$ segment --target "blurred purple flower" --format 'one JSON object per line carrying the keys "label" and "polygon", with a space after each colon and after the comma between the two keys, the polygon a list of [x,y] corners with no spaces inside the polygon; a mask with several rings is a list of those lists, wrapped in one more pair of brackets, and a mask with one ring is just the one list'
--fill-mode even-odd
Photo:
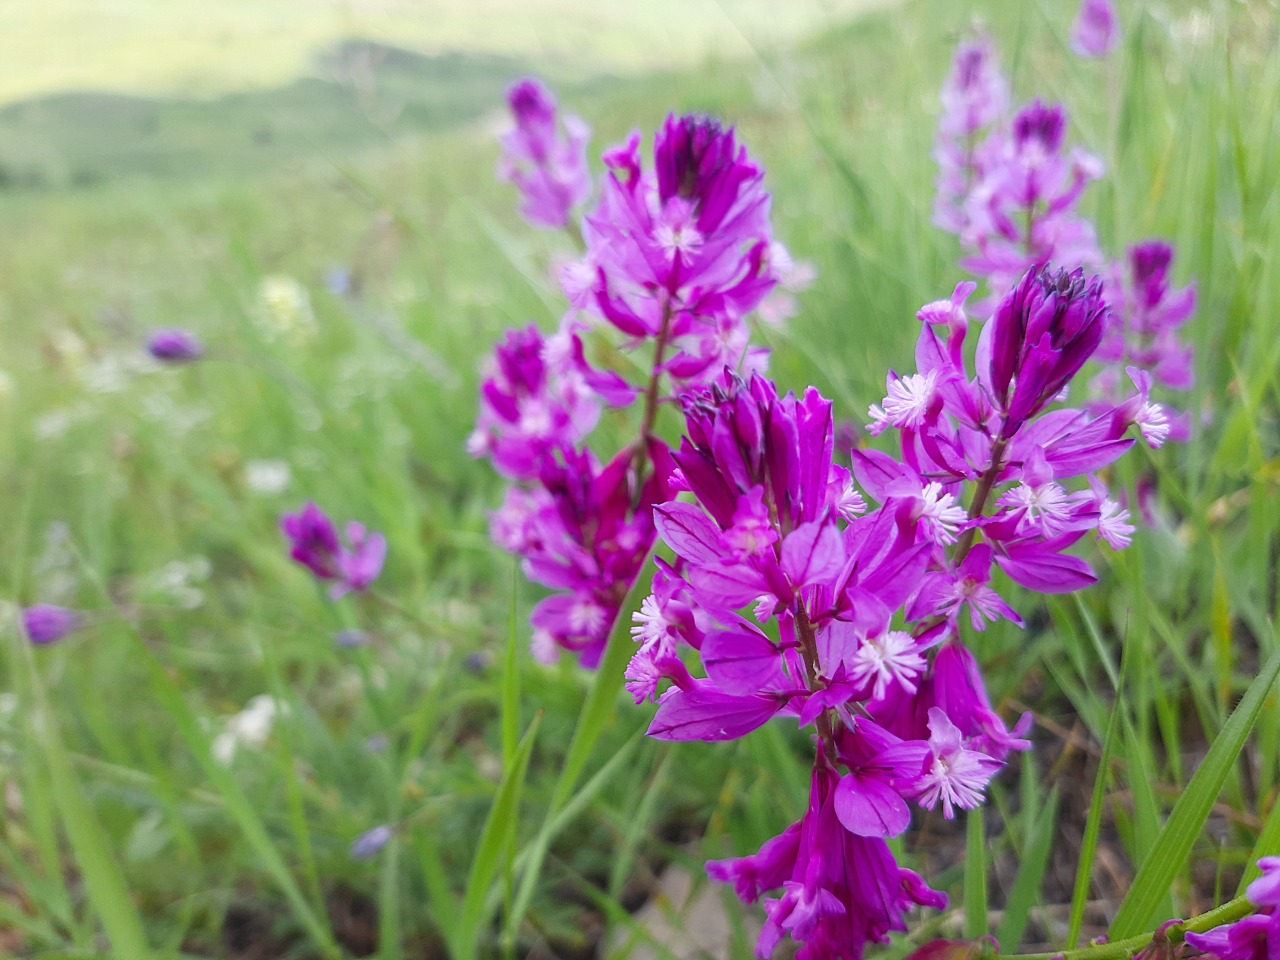
{"label": "blurred purple flower", "polygon": [[59,606],[42,604],[23,609],[22,614],[23,629],[31,643],[38,645],[48,645],[56,642],[84,626],[84,618],[79,612]]}
{"label": "blurred purple flower", "polygon": [[1104,58],[1110,55],[1119,42],[1120,32],[1115,9],[1110,0],[1083,0],[1071,32],[1071,48],[1078,56],[1089,58]]}
{"label": "blurred purple flower", "polygon": [[1274,960],[1280,943],[1280,857],[1273,856],[1260,859],[1258,865],[1264,874],[1251,883],[1245,891],[1246,898],[1258,909],[1258,913],[1233,923],[1222,926],[1205,933],[1187,933],[1185,939],[1188,944],[1205,953],[1205,957],[1220,960]]}
{"label": "blurred purple flower", "polygon": [[579,117],[566,115],[563,122],[565,135],[561,136],[557,123],[557,106],[553,95],[538,79],[526,78],[510,87],[507,97],[516,124],[515,129],[500,138],[504,153],[499,168],[499,179],[513,183],[525,198],[521,213],[533,225],[558,230],[569,225],[573,208],[583,203],[591,192],[591,180],[586,160],[586,147],[591,130]]}
{"label": "blurred purple flower", "polygon": [[308,569],[321,581],[334,581],[329,594],[335,601],[349,592],[364,592],[380,574],[386,558],[387,545],[384,535],[368,532],[362,524],[352,522],[347,525],[348,548],[341,543],[334,522],[313,502],[309,502],[300,512],[282,516],[280,523],[281,529],[291,543],[290,557]]}
{"label": "blurred purple flower", "polygon": [[394,836],[394,831],[390,826],[381,825],[371,829],[358,837],[351,847],[350,854],[354,859],[362,860],[372,858],[382,851]]}
{"label": "blurred purple flower", "polygon": [[154,359],[167,363],[187,363],[201,358],[204,354],[204,347],[201,341],[193,334],[186,330],[174,328],[154,331],[148,341],[147,349]]}

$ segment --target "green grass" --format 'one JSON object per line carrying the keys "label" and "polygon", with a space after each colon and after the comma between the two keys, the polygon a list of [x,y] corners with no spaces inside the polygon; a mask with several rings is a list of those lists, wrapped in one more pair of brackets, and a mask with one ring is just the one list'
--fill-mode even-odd
{"label": "green grass", "polygon": [[[0,832],[0,932],[0,947],[24,956],[219,955],[228,917],[256,917],[258,935],[308,958],[355,951],[332,904],[372,904],[384,935],[380,956],[524,955],[538,942],[583,946],[585,912],[627,928],[625,904],[648,866],[749,852],[801,812],[806,781],[803,737],[771,727],[738,744],[665,746],[638,737],[650,714],[567,665],[542,669],[525,654],[524,618],[539,595],[488,542],[485,522],[501,484],[465,453],[481,359],[506,326],[556,320],[563,305],[545,276],[568,243],[522,226],[510,191],[492,181],[497,148],[474,121],[523,63],[487,50],[449,61],[401,56],[384,84],[404,110],[371,115],[345,86],[309,80],[207,101],[105,99],[0,110],[0,154],[8,168],[42,175],[0,191],[0,323],[9,388],[0,398],[0,577],[13,601],[58,600],[97,612],[93,627],[52,649],[27,649],[8,616],[0,638],[0,771],[6,810]],[[1032,629],[993,629],[974,639],[997,702],[1024,701],[1056,724],[1077,725],[1090,779],[1105,762],[1091,824],[1137,882],[1118,918],[1124,932],[1207,908],[1205,875],[1230,899],[1250,859],[1277,851],[1280,709],[1261,665],[1276,663],[1280,246],[1277,21],[1267,4],[1125,6],[1126,45],[1114,66],[1074,60],[1063,43],[1070,10],[989,0],[979,7],[999,39],[1019,97],[1059,97],[1072,109],[1074,138],[1109,159],[1110,173],[1087,201],[1109,252],[1154,234],[1177,242],[1177,280],[1197,279],[1202,305],[1189,331],[1200,352],[1193,406],[1207,415],[1194,443],[1137,455],[1116,482],[1159,476],[1159,521],[1128,552],[1101,559],[1107,577],[1076,604],[1023,601]],[[815,383],[855,422],[883,393],[884,370],[910,366],[916,309],[960,281],[955,243],[929,226],[936,93],[967,15],[947,0],[921,0],[829,30],[804,44],[631,79],[567,83],[561,98],[593,123],[600,147],[675,110],[708,110],[730,118],[769,171],[777,233],[820,270],[797,319],[775,341],[774,375],[786,388]],[[952,867],[931,880],[985,897],[1001,917],[957,916],[948,928],[1025,933],[1055,870],[1054,823],[1084,824],[1081,766],[1049,766],[1061,743],[1042,725],[1035,757],[1000,779],[985,820],[971,823],[969,851],[1023,864],[1016,882],[994,869]],[[331,604],[284,555],[275,520],[308,498],[388,533],[391,558],[377,597]],[[212,359],[188,370],[140,371],[132,364],[146,330],[190,325],[209,341]],[[262,693],[283,704],[271,738],[222,766],[211,745],[229,717]],[[271,339],[260,289],[272,276],[294,277],[308,293],[314,336]],[[379,860],[352,861],[351,841],[380,823],[401,825]],[[246,467],[278,458],[291,469],[285,492],[253,492]],[[355,272],[360,298],[330,294],[323,278],[337,264]],[[339,650],[332,634],[358,624],[373,631],[368,648]],[[1107,894],[1086,856],[1079,902]],[[157,119],[130,142],[121,137],[139,108]],[[625,435],[622,419],[604,425],[603,448]],[[172,583],[175,559],[196,573],[184,588]],[[250,136],[260,118],[278,125],[266,143]],[[692,852],[678,842],[706,827],[706,839]]]}

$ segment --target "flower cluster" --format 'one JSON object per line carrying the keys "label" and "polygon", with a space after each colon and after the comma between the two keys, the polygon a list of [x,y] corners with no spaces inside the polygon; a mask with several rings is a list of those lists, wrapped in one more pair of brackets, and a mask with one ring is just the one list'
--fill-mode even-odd
{"label": "flower cluster", "polygon": [[770,198],[763,185],[763,172],[737,142],[734,131],[705,116],[670,117],[655,137],[653,170],[646,170],[641,159],[639,133],[604,156],[607,172],[598,209],[584,220],[585,259],[570,273],[580,281],[566,289],[577,307],[600,316],[629,339],[628,348],[650,343],[655,351],[654,369],[685,385],[708,380],[726,365],[736,368],[749,361],[747,315],[759,306],[778,281],[771,261],[779,253],[773,245],[769,219]]}
{"label": "flower cluster", "polygon": [[[512,331],[496,349],[482,388],[480,415],[468,445],[472,455],[489,457],[497,470],[513,482],[491,524],[496,543],[522,557],[527,576],[556,592],[538,604],[532,615],[535,655],[547,662],[569,649],[588,667],[597,665],[623,601],[655,540],[653,506],[673,497],[671,452],[655,434],[658,412],[677,390],[703,382],[727,366],[741,370],[763,368],[763,353],[749,349],[748,314],[758,309],[775,323],[793,310],[790,293],[803,287],[811,273],[772,238],[763,174],[729,128],[702,116],[670,117],[656,135],[651,166],[642,163],[640,134],[606,153],[598,205],[582,222],[583,257],[562,270],[562,284],[570,306],[559,331],[546,338],[534,327]],[[605,406],[640,408],[637,438],[603,465],[586,444]],[[530,80],[512,90],[522,142],[545,142],[554,134],[554,102],[540,86]],[[625,352],[643,350],[644,361],[607,370],[588,361],[588,338],[612,331]]]}
{"label": "flower cluster", "polygon": [[[1123,389],[1122,370],[1129,365],[1144,371],[1152,384],[1180,392],[1190,390],[1194,384],[1193,350],[1179,337],[1179,331],[1196,310],[1197,292],[1194,284],[1178,288],[1170,287],[1169,272],[1174,256],[1173,246],[1159,240],[1150,240],[1131,247],[1126,262],[1110,264],[1105,289],[1113,310],[1111,319],[1095,358],[1104,366],[1091,383],[1091,391],[1106,401],[1114,401]],[[1184,414],[1170,414],[1170,438],[1185,441],[1191,435],[1188,419]]]}
{"label": "flower cluster", "polygon": [[521,213],[532,225],[553,229],[567,228],[572,222],[573,210],[585,202],[590,195],[592,183],[586,160],[586,145],[590,138],[590,128],[579,118],[569,114],[563,119],[564,135],[559,130],[556,101],[551,93],[537,79],[527,78],[513,85],[508,92],[507,100],[515,121],[515,128],[502,137],[503,155],[499,168],[499,177],[517,187],[524,199]]}
{"label": "flower cluster", "polygon": [[1071,32],[1071,48],[1077,55],[1087,58],[1104,58],[1110,55],[1120,41],[1120,32],[1116,12],[1110,0],[1083,0]]}
{"label": "flower cluster", "polygon": [[[1088,184],[1102,175],[1101,161],[1081,149],[1067,147],[1068,118],[1064,107],[1035,101],[1007,117],[1007,85],[998,67],[994,43],[982,35],[958,47],[951,75],[944,86],[935,157],[939,165],[934,223],[959,237],[964,253],[961,265],[986,281],[991,292],[998,295],[1029,269],[1052,261],[1096,269],[1104,278],[1112,314],[1094,360],[1103,367],[1089,387],[1102,404],[1117,402],[1128,389],[1130,367],[1136,370],[1144,392],[1157,385],[1171,391],[1186,391],[1192,386],[1192,354],[1176,332],[1195,311],[1195,285],[1174,289],[1168,280],[1174,249],[1164,241],[1150,240],[1133,247],[1126,262],[1107,262],[1098,246],[1092,224],[1077,209]],[[1115,14],[1107,0],[1085,0],[1076,27],[1076,42],[1103,56],[1116,41]],[[1169,436],[1182,441],[1190,434],[1186,417],[1169,414]],[[981,318],[989,315],[995,301],[987,300],[975,310]]]}
{"label": "flower cluster", "polygon": [[[1009,751],[1027,748],[1028,716],[1009,728],[988,699],[976,660],[958,639],[963,615],[979,631],[992,619],[1022,620],[992,584],[995,566],[1017,583],[1042,592],[1073,592],[1096,580],[1086,561],[1065,551],[1089,532],[1121,548],[1133,529],[1095,477],[1072,491],[1066,484],[1110,464],[1135,442],[1124,435],[1133,424],[1150,432],[1159,409],[1144,414],[1136,396],[1102,414],[1056,407],[1057,400],[1101,342],[1108,319],[1100,279],[1034,267],[1003,300],[977,344],[976,376],[966,371],[964,302],[975,286],[963,283],[952,298],[922,308],[916,374],[889,377],[889,395],[871,410],[874,431],[899,430],[902,456],[855,450],[852,472],[835,463],[832,405],[815,391],[783,396],[759,374],[747,380],[731,373],[682,397],[687,433],[674,456],[676,483],[697,502],[672,501],[656,508],[658,533],[678,558],[674,564],[659,562],[652,593],[635,617],[638,648],[626,675],[635,700],[658,699],[649,735],[666,740],[730,741],[782,715],[814,729],[817,743],[809,809],[802,819],[751,857],[708,864],[709,872],[751,903],[774,889],[757,953],[764,958],[787,936],[801,943],[800,958],[862,958],[864,946],[905,928],[904,912],[917,905],[942,907],[946,899],[896,863],[886,840],[910,826],[910,803],[953,817],[957,809],[974,809]],[[693,650],[705,676],[689,669]]]}
{"label": "flower cluster", "polygon": [[1052,260],[1096,268],[1102,262],[1092,224],[1075,210],[1087,185],[1102,176],[1102,161],[1079,148],[1067,149],[1068,118],[1064,107],[1035,101],[1019,109],[1007,123],[996,128],[978,149],[978,175],[965,201],[960,238],[967,253],[961,266],[986,279],[993,294],[1008,288],[1026,269]]}
{"label": "flower cluster", "polygon": [[1274,960],[1280,947],[1280,856],[1263,857],[1257,864],[1264,874],[1251,883],[1245,891],[1246,898],[1258,909],[1257,913],[1231,924],[1225,925],[1206,933],[1186,933],[1185,941],[1214,960]]}
{"label": "flower cluster", "polygon": [[281,529],[291,545],[290,556],[298,563],[310,570],[318,580],[332,583],[329,596],[336,601],[349,592],[364,592],[381,573],[386,558],[387,544],[383,534],[369,532],[362,524],[352,521],[346,527],[348,547],[341,542],[335,524],[313,501],[297,513],[284,515],[280,522]]}

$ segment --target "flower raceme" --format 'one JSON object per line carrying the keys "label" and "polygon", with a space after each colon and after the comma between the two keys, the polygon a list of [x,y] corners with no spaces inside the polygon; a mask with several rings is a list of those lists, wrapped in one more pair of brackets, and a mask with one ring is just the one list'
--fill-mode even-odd
{"label": "flower raceme", "polygon": [[[557,592],[539,603],[532,614],[534,655],[546,662],[568,649],[588,668],[597,664],[619,610],[655,540],[653,506],[674,498],[672,453],[655,435],[657,413],[676,390],[705,382],[725,367],[762,369],[764,352],[751,350],[747,316],[776,288],[795,291],[805,283],[805,272],[772,237],[763,173],[740,145],[733,130],[702,116],[670,117],[656,135],[651,165],[643,163],[639,134],[607,153],[598,203],[581,225],[586,255],[563,272],[570,308],[557,332],[546,337],[533,327],[510,332],[496,349],[482,388],[480,416],[467,446],[474,456],[486,456],[513,484],[490,526],[494,542],[521,557],[527,577]],[[510,94],[528,154],[543,151],[554,125],[554,102],[541,86],[530,81]],[[637,437],[604,464],[586,445],[604,407],[641,407]],[[621,333],[624,351],[643,350],[644,360],[622,371],[595,368],[588,360],[586,337]],[[750,550],[752,534],[767,530],[745,512],[738,532],[740,549]],[[784,318],[789,302],[779,301],[770,308],[771,323]]]}
{"label": "flower raceme", "polygon": [[335,601],[350,592],[363,593],[380,574],[385,561],[387,545],[383,534],[369,532],[362,524],[352,521],[346,527],[348,547],[342,543],[333,521],[313,502],[309,502],[300,512],[282,516],[280,523],[281,529],[291,544],[290,557],[311,571],[318,580],[331,582],[330,595]]}
{"label": "flower raceme", "polygon": [[[1089,183],[1103,174],[1101,162],[1081,149],[1066,149],[1068,118],[1065,108],[1036,101],[1007,116],[1007,84],[998,67],[994,43],[984,34],[957,47],[951,75],[944,86],[935,157],[939,165],[934,223],[959,237],[964,253],[962,266],[984,279],[992,293],[1003,293],[1025,270],[1053,261],[1098,269],[1105,282],[1105,297],[1112,309],[1093,360],[1103,368],[1090,380],[1089,391],[1103,405],[1119,401],[1129,386],[1129,366],[1150,375],[1152,385],[1167,391],[1187,391],[1193,386],[1192,353],[1176,332],[1196,310],[1196,287],[1173,288],[1168,280],[1174,249],[1161,240],[1147,240],[1132,247],[1124,261],[1105,262],[1089,222],[1076,211]],[[1119,38],[1114,9],[1107,0],[1083,0],[1072,41],[1084,56],[1107,56]],[[1191,434],[1188,418],[1167,407],[1167,436],[1184,441]],[[978,313],[988,315],[995,301],[987,301]]]}
{"label": "flower raceme", "polygon": [[636,652],[626,674],[635,701],[658,701],[649,735],[666,740],[732,741],[781,716],[814,730],[817,745],[809,812],[753,857],[710,864],[709,871],[750,902],[775,889],[757,953],[765,958],[786,935],[801,943],[804,958],[861,958],[864,946],[903,928],[907,908],[946,902],[893,862],[886,840],[909,827],[912,804],[951,816],[982,804],[985,788],[1011,750],[1027,749],[1028,716],[1010,728],[992,707],[976,661],[959,640],[959,623],[966,610],[975,629],[999,618],[1022,621],[991,583],[994,566],[1033,591],[1064,593],[1096,580],[1086,561],[1064,552],[1090,531],[1111,545],[1124,545],[1124,515],[1092,474],[1130,449],[1136,398],[1096,413],[1057,406],[1061,394],[1098,346],[1107,317],[1099,280],[1046,267],[1030,270],[1002,301],[977,344],[977,374],[967,371],[965,302],[973,284],[921,309],[916,374],[889,378],[890,396],[871,410],[877,428],[900,432],[902,457],[855,449],[851,471],[835,463],[832,405],[815,390],[782,396],[764,376],[729,373],[682,396],[687,433],[675,452],[673,484],[693,496],[655,507],[656,531],[677,556],[674,564],[659,563],[651,594],[635,617]]}
{"label": "flower raceme", "polygon": [[533,225],[550,229],[561,229],[571,225],[573,210],[588,199],[592,185],[586,158],[586,145],[590,138],[590,128],[579,118],[570,114],[563,119],[564,135],[560,133],[556,101],[544,85],[534,78],[526,78],[513,85],[506,96],[516,127],[502,137],[503,156],[499,168],[499,178],[516,186],[524,200],[520,213]]}

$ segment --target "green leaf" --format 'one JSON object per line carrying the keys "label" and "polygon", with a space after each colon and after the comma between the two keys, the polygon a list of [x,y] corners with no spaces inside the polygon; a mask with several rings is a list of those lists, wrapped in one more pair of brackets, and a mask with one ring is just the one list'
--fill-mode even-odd
{"label": "green leaf", "polygon": [[621,608],[608,642],[607,647],[577,720],[572,738],[543,824],[523,858],[524,872],[507,921],[508,933],[520,923],[533,895],[551,839],[557,831],[557,818],[570,799],[601,733],[609,726],[623,683],[625,670],[636,648],[630,633],[632,615],[650,591],[650,580],[643,574],[650,568],[647,560]]}
{"label": "green leaf", "polygon": [[1038,901],[1053,845],[1057,823],[1059,792],[1054,788],[1036,820],[1025,848],[1015,881],[1009,893],[1003,918],[997,934],[998,941],[1007,950],[1016,949],[1021,942],[1033,907]]}
{"label": "green leaf", "polygon": [[503,852],[516,828],[521,795],[537,730],[542,716],[539,711],[520,742],[498,790],[478,843],[468,879],[459,919],[450,947],[454,960],[471,960],[478,955],[478,938],[488,912],[489,892],[496,878],[503,859]]}
{"label": "green leaf", "polygon": [[988,912],[987,860],[984,820],[984,808],[980,806],[967,813],[967,845],[964,878],[965,908],[965,935],[970,938],[980,937],[989,933]]}
{"label": "green leaf", "polygon": [[1150,854],[1142,864],[1110,930],[1112,940],[1135,935],[1158,921],[1157,911],[1178,873],[1185,868],[1193,846],[1209,816],[1227,778],[1256,723],[1272,687],[1280,673],[1280,650],[1270,658],[1248,689],[1176,803]]}
{"label": "green leaf", "polygon": [[130,896],[126,881],[95,812],[84,793],[60,734],[58,718],[51,710],[29,645],[20,637],[17,642],[25,665],[35,710],[30,720],[31,732],[45,760],[55,803],[90,900],[116,955],[144,960],[152,955],[143,931],[142,921]]}

